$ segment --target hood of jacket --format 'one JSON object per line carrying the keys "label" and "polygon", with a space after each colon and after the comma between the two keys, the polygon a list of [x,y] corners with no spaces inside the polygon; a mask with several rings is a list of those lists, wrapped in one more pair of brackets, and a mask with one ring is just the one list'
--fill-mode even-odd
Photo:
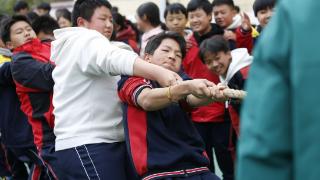
{"label": "hood of jacket", "polygon": [[227,85],[230,80],[234,75],[237,72],[241,69],[251,64],[253,60],[253,58],[248,52],[246,48],[239,48],[231,51],[232,60],[227,71],[227,74],[225,78],[221,76],[219,76],[220,82],[223,84]]}

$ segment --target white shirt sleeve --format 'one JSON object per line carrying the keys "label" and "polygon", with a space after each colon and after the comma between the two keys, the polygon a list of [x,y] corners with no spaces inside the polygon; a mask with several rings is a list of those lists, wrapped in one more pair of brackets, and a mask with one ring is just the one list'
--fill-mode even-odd
{"label": "white shirt sleeve", "polygon": [[135,53],[124,49],[121,49],[111,44],[108,39],[101,35],[96,32],[94,33],[90,32],[84,39],[85,48],[81,52],[81,58],[77,61],[80,68],[82,72],[95,75],[107,74],[108,75],[133,75],[133,67],[135,60],[139,56]]}

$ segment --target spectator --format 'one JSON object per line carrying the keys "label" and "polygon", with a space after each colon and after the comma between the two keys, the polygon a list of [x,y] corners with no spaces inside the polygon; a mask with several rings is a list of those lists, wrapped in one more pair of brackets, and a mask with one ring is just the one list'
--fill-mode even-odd
{"label": "spectator", "polygon": [[38,38],[42,41],[47,40],[51,41],[55,39],[54,38],[53,32],[55,29],[59,29],[59,25],[58,25],[57,21],[50,16],[44,15],[45,16],[41,16],[36,19],[35,20],[32,24],[32,28],[33,28]]}
{"label": "spectator", "polygon": [[47,15],[49,16],[51,8],[51,5],[50,4],[46,2],[44,2],[40,3],[37,7],[37,11],[35,12],[37,12],[39,16]]}
{"label": "spectator", "polygon": [[137,27],[139,30],[143,32],[143,34],[141,38],[140,52],[140,56],[143,57],[144,55],[144,50],[147,43],[149,39],[150,39],[154,36],[164,31],[162,27],[161,28],[160,13],[159,7],[154,3],[152,2],[147,2],[142,4],[141,4],[136,11]]}
{"label": "spectator", "polygon": [[23,15],[26,16],[29,11],[29,7],[28,3],[22,0],[20,0],[16,2],[13,8],[13,9],[15,13],[15,14],[19,15]]}
{"label": "spectator", "polygon": [[71,19],[71,13],[68,9],[64,8],[62,9],[58,9],[56,12],[56,18],[60,28],[70,27],[72,26]]}

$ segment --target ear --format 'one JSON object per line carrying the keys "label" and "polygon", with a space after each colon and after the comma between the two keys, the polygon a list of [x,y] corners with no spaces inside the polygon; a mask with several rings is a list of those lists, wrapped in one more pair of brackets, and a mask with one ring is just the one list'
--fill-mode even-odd
{"label": "ear", "polygon": [[143,22],[144,21],[147,21],[148,20],[146,15],[145,13],[142,17]]}
{"label": "ear", "polygon": [[209,17],[211,23],[213,16],[213,12],[209,14],[206,15]]}
{"label": "ear", "polygon": [[77,26],[80,27],[88,27],[88,21],[85,19],[81,17],[78,17],[77,20]]}
{"label": "ear", "polygon": [[6,48],[10,49],[11,50],[14,48],[13,43],[10,41],[9,41],[5,43]]}
{"label": "ear", "polygon": [[152,55],[150,54],[145,53],[144,60],[150,63],[151,63],[152,57]]}

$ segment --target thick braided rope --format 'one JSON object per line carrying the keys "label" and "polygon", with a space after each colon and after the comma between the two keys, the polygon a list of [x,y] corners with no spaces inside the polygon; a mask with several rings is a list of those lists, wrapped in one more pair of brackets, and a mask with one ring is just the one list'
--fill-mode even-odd
{"label": "thick braided rope", "polygon": [[227,97],[229,98],[244,99],[246,96],[247,92],[242,90],[238,90],[227,88],[223,90],[223,94]]}

